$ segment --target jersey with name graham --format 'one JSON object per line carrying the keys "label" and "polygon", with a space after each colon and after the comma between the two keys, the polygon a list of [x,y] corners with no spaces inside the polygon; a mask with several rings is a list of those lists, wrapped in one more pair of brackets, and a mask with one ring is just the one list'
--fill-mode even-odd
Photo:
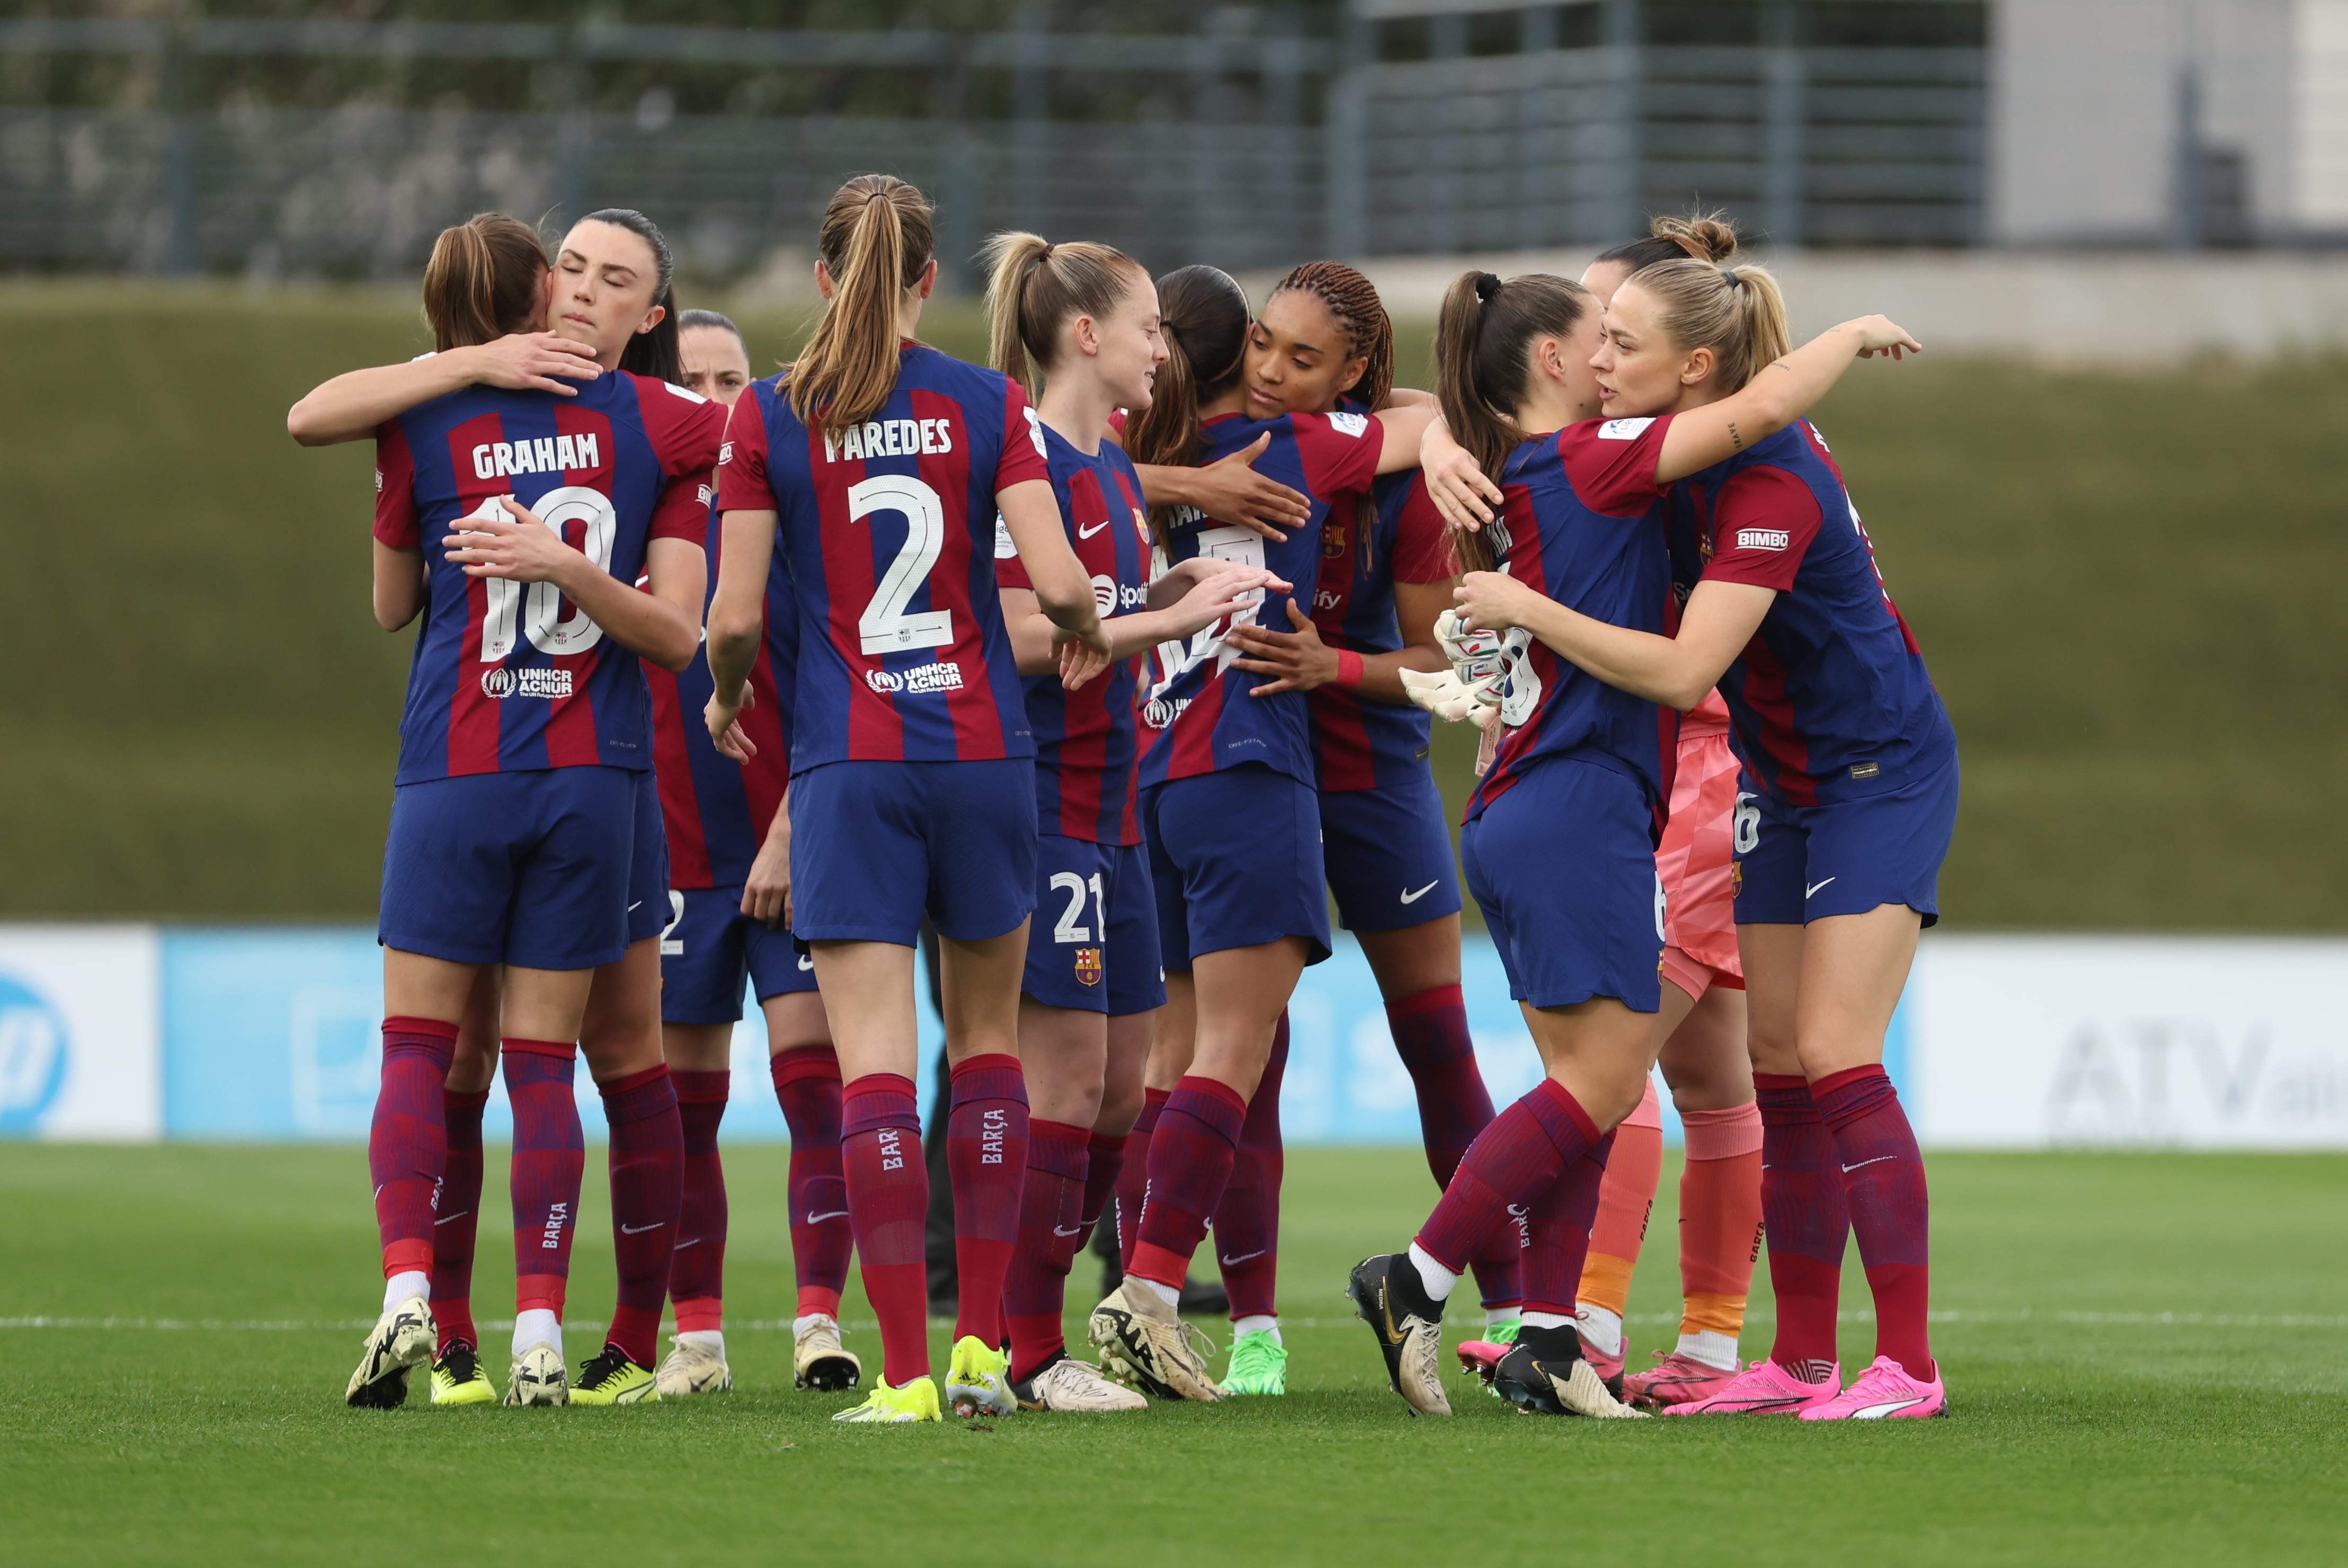
{"label": "jersey with name graham", "polygon": [[[1519,446],[1503,466],[1501,518],[1508,539],[1500,558],[1506,573],[1556,602],[1596,620],[1653,634],[1668,634],[1674,624],[1669,558],[1660,518],[1663,496],[1654,474],[1669,418],[1581,421]],[[1628,775],[1645,793],[1658,834],[1667,812],[1676,758],[1677,712],[1599,681],[1519,627],[1505,634],[1505,646],[1516,655],[1501,705],[1503,730],[1494,761],[1470,799],[1466,816],[1471,820],[1548,758],[1569,757]]]}
{"label": "jersey with name graham", "polygon": [[736,403],[718,469],[721,511],[772,511],[800,617],[791,762],[793,775],[841,760],[945,761],[1029,758],[1035,748],[1019,678],[1001,614],[994,551],[996,493],[1020,482],[1049,480],[1043,436],[1023,389],[1001,373],[966,364],[922,345],[905,344],[889,397],[870,418],[839,430],[810,430],[792,410],[781,376],[756,382]]}
{"label": "jersey with name graham", "polygon": [[[1158,645],[1139,711],[1145,739],[1140,782],[1144,786],[1250,764],[1263,765],[1311,786],[1316,779],[1307,694],[1292,690],[1260,699],[1251,693],[1271,678],[1231,667],[1240,652],[1223,639],[1230,625],[1250,623],[1286,632],[1292,593],[1267,590],[1238,615],[1185,638]],[[1295,413],[1260,422],[1225,415],[1203,422],[1200,466],[1242,450],[1268,431],[1272,438],[1252,470],[1305,494],[1310,515],[1279,542],[1182,506],[1173,509],[1159,551],[1168,565],[1202,555],[1264,568],[1309,596],[1321,577],[1323,528],[1334,510],[1350,511],[1375,482],[1385,428],[1374,416],[1341,410],[1328,415]]]}
{"label": "jersey with name graham", "polygon": [[1732,738],[1740,759],[1757,787],[1795,806],[1828,804],[1896,789],[1942,766],[1955,756],[1955,737],[1914,637],[1887,591],[1864,525],[1823,438],[1807,420],[1800,421],[1671,488],[1670,511],[1674,574],[1684,586],[1708,580],[1751,584],[1776,591],[1758,629],[1719,682],[1732,717]]}
{"label": "jersey with name graham", "polygon": [[[1457,571],[1444,520],[1427,494],[1419,469],[1407,469],[1381,477],[1373,488],[1374,511],[1357,505],[1332,508],[1322,532],[1323,553],[1312,614],[1321,638],[1328,646],[1370,655],[1395,652],[1406,644],[1396,618],[1395,583],[1438,583]],[[1308,694],[1319,787],[1324,792],[1361,791],[1403,784],[1426,776],[1431,716],[1413,704],[1385,703],[1330,683]]]}
{"label": "jersey with name graham", "polygon": [[[685,671],[674,675],[654,665],[645,666],[653,701],[656,776],[669,852],[672,887],[680,891],[743,885],[783,799],[788,779],[789,707],[797,651],[797,611],[783,558],[772,556],[765,601],[765,633],[747,680],[754,696],[737,721],[757,749],[748,763],[738,764],[716,749],[703,717],[715,686],[704,655],[698,653]],[[706,528],[709,584],[704,612],[714,594],[722,553],[719,518],[709,487],[701,487],[699,509]]]}
{"label": "jersey with name graham", "polygon": [[639,659],[548,583],[469,576],[445,558],[445,540],[468,517],[510,518],[499,502],[509,495],[623,583],[641,577],[652,536],[697,537],[698,507],[672,504],[654,524],[664,487],[693,501],[716,455],[725,410],[678,386],[623,371],[577,385],[576,396],[472,387],[425,402],[378,428],[375,536],[388,546],[422,551],[427,588],[424,624],[417,639],[403,719],[397,784],[483,773],[597,764],[643,770],[653,766],[648,691]]}
{"label": "jersey with name graham", "polygon": [[[1136,803],[1137,738],[1135,709],[1138,657],[1120,662],[1070,693],[1055,672],[1025,677],[1026,710],[1035,736],[1039,832],[1107,844],[1129,845],[1141,842]],[[1104,439],[1097,455],[1088,457],[1056,431],[1043,426],[1051,480],[1067,537],[1091,583],[1097,610],[1103,619],[1146,609],[1151,543],[1138,472],[1119,445]],[[999,524],[995,548],[999,580],[1004,587],[1033,589],[1006,528]]]}

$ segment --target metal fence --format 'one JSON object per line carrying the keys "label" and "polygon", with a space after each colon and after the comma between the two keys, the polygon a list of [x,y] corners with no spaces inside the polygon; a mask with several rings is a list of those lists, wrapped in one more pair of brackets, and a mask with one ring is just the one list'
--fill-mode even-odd
{"label": "metal fence", "polygon": [[[885,168],[914,180],[941,201],[942,253],[960,265],[987,232],[1012,225],[1107,239],[1162,267],[1196,260],[1261,269],[1316,254],[1420,253],[1612,240],[1636,231],[1646,212],[1721,205],[1778,243],[1965,245],[1981,239],[1985,65],[1981,49],[1673,48],[1625,41],[1468,58],[1379,61],[1375,25],[1356,19],[1334,41],[1278,34],[1249,13],[1220,9],[1192,36],[761,32],[675,28],[257,23],[0,22],[0,54],[145,53],[170,62],[217,55],[540,60],[568,69],[593,60],[918,73],[929,86],[927,116],[676,116],[651,93],[635,113],[500,112],[350,106],[324,109],[193,105],[149,109],[34,108],[0,110],[0,266],[336,276],[407,274],[441,226],[481,208],[560,215],[617,203],[654,211],[695,274],[730,278],[808,239],[825,198],[847,173]],[[1056,74],[1131,82],[1140,111],[1126,119],[1050,119]],[[1007,77],[1007,118],[966,115],[974,75]]]}

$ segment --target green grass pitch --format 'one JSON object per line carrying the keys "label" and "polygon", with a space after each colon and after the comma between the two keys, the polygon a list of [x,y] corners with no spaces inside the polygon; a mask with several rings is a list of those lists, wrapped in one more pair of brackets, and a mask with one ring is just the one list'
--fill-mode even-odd
{"label": "green grass pitch", "polygon": [[[783,1151],[731,1150],[734,1395],[617,1410],[451,1411],[349,1412],[338,1399],[376,1292],[363,1154],[355,1149],[1,1147],[0,1562],[125,1562],[1073,1563],[2274,1563],[2348,1557],[2348,1375],[2341,1353],[2348,1212],[2338,1158],[2079,1155],[1936,1157],[1936,1337],[1954,1403],[1948,1420],[1819,1429],[1784,1421],[1604,1423],[1528,1419],[1461,1386],[1454,1421],[1409,1420],[1339,1293],[1348,1264],[1406,1240],[1431,1192],[1412,1150],[1300,1151],[1289,1157],[1282,1292],[1292,1352],[1290,1397],[1107,1419],[1032,1417],[917,1429],[845,1429],[825,1418],[848,1399],[790,1391]],[[1673,1335],[1673,1173],[1668,1168],[1632,1308],[1636,1361]],[[569,1346],[582,1359],[611,1300],[607,1219],[592,1159]],[[476,1296],[491,1315],[511,1288],[506,1234],[486,1229]],[[1845,1362],[1870,1355],[1863,1292],[1846,1294]],[[878,1369],[869,1311],[851,1295],[849,1341]],[[1745,1350],[1766,1348],[1766,1269]],[[1080,1260],[1072,1305],[1089,1306],[1091,1265]]]}

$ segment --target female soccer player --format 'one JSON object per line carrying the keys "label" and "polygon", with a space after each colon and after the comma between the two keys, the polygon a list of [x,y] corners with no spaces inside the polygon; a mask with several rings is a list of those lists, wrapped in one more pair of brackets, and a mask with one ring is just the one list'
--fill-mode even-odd
{"label": "female soccer player", "polygon": [[[386,854],[381,934],[386,949],[386,1066],[370,1148],[387,1271],[386,1307],[345,1394],[354,1405],[403,1401],[406,1369],[432,1354],[428,1284],[434,1192],[445,1163],[447,1131],[442,1093],[460,1016],[484,966],[504,965],[500,1006],[506,1054],[568,1058],[582,1030],[592,972],[627,954],[629,880],[650,737],[639,653],[673,667],[691,659],[703,567],[698,549],[666,536],[654,513],[669,480],[697,480],[714,456],[719,417],[698,397],[634,375],[602,376],[561,404],[543,391],[461,390],[389,420],[378,440],[376,593],[378,621],[396,628],[422,611]],[[623,1285],[610,1344],[582,1373],[583,1402],[625,1402],[651,1393],[650,1357],[674,1235],[679,1161],[676,1104],[651,1033],[617,1023],[607,1059],[653,1047],[651,1066],[602,1081],[613,1133],[615,1229]],[[639,214],[599,213],[565,239],[553,293],[564,333],[592,345],[604,372],[665,319],[666,264]],[[510,1400],[558,1403],[569,1391],[558,1348],[540,1343],[519,1356]],[[427,311],[444,342],[469,304],[445,268],[427,292]],[[427,546],[461,572],[423,570]],[[652,593],[629,587],[642,571]]]}
{"label": "female soccer player", "polygon": [[[1272,678],[1254,689],[1257,700],[1291,688],[1309,692],[1323,855],[1341,921],[1356,934],[1384,995],[1390,1031],[1416,1092],[1426,1158],[1440,1190],[1493,1110],[1475,1059],[1460,986],[1460,898],[1445,810],[1427,761],[1430,720],[1402,687],[1400,671],[1440,672],[1447,665],[1432,629],[1457,585],[1450,540],[1415,471],[1380,479],[1370,504],[1333,509],[1325,521],[1312,614],[1289,601],[1290,631],[1242,624],[1228,634],[1243,655],[1233,666]],[[1251,411],[1334,413],[1344,400],[1365,407],[1427,396],[1394,390],[1392,327],[1374,287],[1357,271],[1331,261],[1297,267],[1273,288],[1251,332],[1245,376]],[[1243,1127],[1235,1173],[1214,1222],[1236,1328],[1225,1392],[1283,1393],[1285,1360],[1273,1307],[1280,1156],[1277,1111],[1279,1050]],[[1475,1265],[1494,1337],[1512,1338],[1519,1295],[1516,1238],[1500,1233]]]}
{"label": "female soccer player", "polygon": [[1015,1239],[1029,1120],[1017,1053],[1018,994],[1035,885],[1035,747],[994,581],[994,529],[998,510],[1045,614],[1070,637],[1060,655],[1072,689],[1102,670],[1109,646],[1087,579],[1060,528],[1043,436],[1023,390],[1000,373],[963,365],[912,340],[936,275],[929,205],[912,186],[887,175],[850,180],[829,203],[819,236],[818,285],[830,304],[796,365],[736,404],[719,476],[725,547],[706,644],[715,688],[705,717],[714,740],[739,759],[745,679],[757,652],[769,562],[780,544],[802,620],[789,794],[793,933],[809,946],[845,1079],[842,1145],[848,1207],[867,1291],[881,1324],[885,1368],[864,1404],[837,1418],[890,1423],[939,1418],[938,1389],[929,1377],[922,1233],[928,1189],[914,1099],[913,948],[925,911],[942,936],[962,1315],[955,1338],[999,1344],[1002,1284]]}
{"label": "female soccer player", "polygon": [[1483,679],[1507,731],[1463,827],[1462,859],[1549,1074],[1479,1137],[1408,1253],[1372,1257],[1355,1269],[1348,1288],[1380,1344],[1393,1384],[1417,1413],[1449,1413],[1435,1368],[1443,1303],[1471,1250],[1520,1204],[1530,1210],[1522,1332],[1496,1370],[1495,1386],[1528,1411],[1626,1415],[1581,1354],[1572,1304],[1612,1130],[1639,1103],[1655,1041],[1677,1022],[1651,959],[1666,937],[1653,852],[1674,726],[1652,694],[1625,692],[1593,679],[1540,634],[1550,608],[1578,604],[1577,621],[1661,633],[1668,612],[1669,565],[1653,514],[1663,486],[1736,451],[1754,431],[1775,433],[1821,395],[1859,350],[1910,342],[1879,318],[1848,325],[1779,362],[1784,373],[1678,419],[1591,421],[1604,388],[1591,371],[1601,325],[1589,292],[1563,279],[1465,273],[1447,294],[1438,331],[1438,372],[1447,418],[1502,488],[1500,528],[1461,542],[1470,565],[1509,568],[1469,572],[1459,593],[1469,624],[1507,634]]}
{"label": "female soccer player", "polygon": [[[787,572],[778,556],[766,588],[764,640],[747,677],[754,698],[743,722],[756,749],[746,764],[717,753],[702,717],[712,690],[706,665],[696,659],[675,676],[651,671],[657,773],[671,867],[661,948],[663,1050],[677,1086],[685,1140],[684,1203],[669,1285],[678,1328],[656,1377],[665,1398],[731,1388],[723,1330],[722,1283],[728,1207],[716,1136],[730,1090],[730,1043],[747,984],[755,988],[767,1027],[771,1082],[790,1130],[788,1212],[798,1292],[793,1326],[795,1384],[822,1391],[855,1387],[861,1363],[841,1346],[837,1315],[851,1245],[839,1162],[840,1075],[809,958],[797,953],[786,928],[790,830],[782,805],[788,783],[790,702],[795,698],[798,622]],[[685,385],[729,408],[752,381],[747,347],[738,328],[722,314],[699,309],[682,313],[679,343]],[[714,496],[707,504],[708,547],[714,558],[720,544]]]}
{"label": "female soccer player", "polygon": [[[1039,840],[1036,906],[1056,919],[1048,937],[1031,932],[1020,1007],[1019,1047],[1030,1099],[1028,1161],[1019,1236],[1004,1293],[1011,1347],[1009,1394],[1028,1409],[1110,1411],[1143,1408],[1144,1398],[1066,1355],[1061,1326],[1066,1277],[1086,1227],[1115,1182],[1125,1138],[1138,1111],[1156,1011],[1165,1003],[1154,902],[1136,803],[1135,659],[1163,641],[1185,639],[1245,607],[1257,589],[1289,586],[1260,569],[1201,560],[1187,562],[1150,583],[1150,543],[1138,475],[1109,431],[1114,413],[1148,408],[1157,368],[1167,358],[1155,286],[1138,263],[1105,244],[1049,242],[1032,233],[1002,233],[990,242],[988,301],[994,366],[1033,391],[1038,367],[1045,382],[1036,405],[1055,495],[1070,544],[1087,572],[1111,640],[1111,674],[1071,692],[1057,679],[1053,623],[1041,613],[1022,560],[996,542],[1004,614],[1036,738]],[[986,1346],[949,1385],[983,1385],[1002,1370]]]}
{"label": "female soccer player", "polygon": [[[1328,955],[1326,902],[1306,697],[1295,689],[1255,698],[1262,677],[1231,667],[1240,651],[1214,627],[1158,647],[1140,716],[1146,731],[1140,799],[1169,997],[1156,1053],[1181,1072],[1151,1133],[1138,1241],[1125,1281],[1095,1309],[1089,1336],[1117,1364],[1160,1397],[1210,1400],[1222,1398],[1175,1315],[1186,1267],[1231,1176],[1236,1140],[1272,1049],[1275,1026],[1304,965]],[[1422,407],[1251,419],[1241,372],[1250,315],[1239,285],[1214,268],[1187,267],[1159,281],[1159,300],[1170,350],[1149,409],[1128,426],[1128,448],[1138,460],[1169,466],[1245,449],[1268,433],[1271,442],[1257,467],[1311,498],[1313,518],[1282,542],[1182,507],[1162,515],[1157,543],[1170,562],[1206,557],[1262,568],[1287,583],[1311,583],[1319,573],[1321,521],[1334,505],[1352,506],[1377,474],[1412,466],[1432,411]],[[1271,589],[1236,620],[1285,624],[1289,590]]]}

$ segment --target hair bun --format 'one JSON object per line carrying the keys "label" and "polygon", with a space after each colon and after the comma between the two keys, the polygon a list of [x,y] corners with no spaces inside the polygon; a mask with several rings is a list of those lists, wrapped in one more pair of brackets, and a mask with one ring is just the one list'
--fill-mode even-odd
{"label": "hair bun", "polygon": [[1722,265],[1736,255],[1739,245],[1737,232],[1723,212],[1676,217],[1659,216],[1651,221],[1651,235],[1677,244],[1689,258]]}
{"label": "hair bun", "polygon": [[1478,274],[1476,282],[1476,291],[1479,302],[1488,303],[1495,297],[1504,286],[1503,280],[1495,273],[1485,272]]}

